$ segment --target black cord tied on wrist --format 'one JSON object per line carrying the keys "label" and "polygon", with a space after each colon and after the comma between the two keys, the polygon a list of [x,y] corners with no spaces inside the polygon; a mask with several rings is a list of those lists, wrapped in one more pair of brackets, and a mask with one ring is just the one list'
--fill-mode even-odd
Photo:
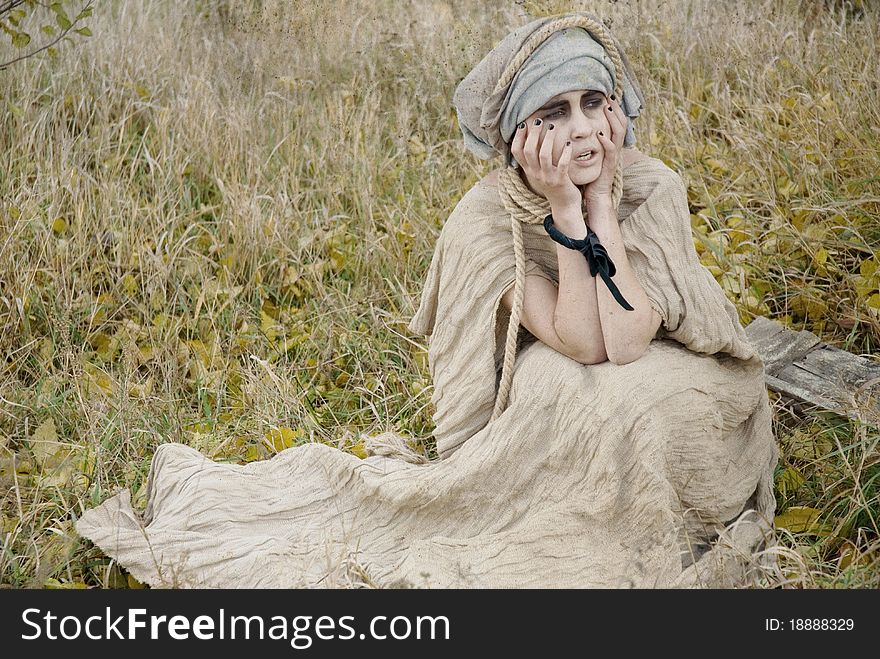
{"label": "black cord tied on wrist", "polygon": [[589,267],[592,276],[600,275],[614,298],[625,310],[634,311],[633,307],[625,300],[617,287],[611,279],[616,273],[616,268],[609,256],[605,247],[601,245],[597,234],[587,227],[587,237],[581,240],[575,240],[563,234],[554,226],[552,214],[548,214],[544,220],[544,228],[554,241],[568,248],[581,252],[587,260]]}

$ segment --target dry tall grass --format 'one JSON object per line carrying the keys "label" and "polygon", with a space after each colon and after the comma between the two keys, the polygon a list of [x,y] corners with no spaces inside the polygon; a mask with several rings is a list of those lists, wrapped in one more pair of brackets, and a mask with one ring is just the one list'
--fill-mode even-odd
{"label": "dry tall grass", "polygon": [[[439,229],[461,195],[496,163],[479,162],[463,151],[450,100],[456,83],[507,31],[537,15],[583,7],[604,17],[624,44],[643,85],[649,110],[637,125],[641,148],[665,160],[688,179],[696,248],[747,321],[765,314],[859,354],[874,354],[880,342],[880,182],[879,13],[872,4],[804,0],[573,2],[356,1],[106,2],[97,5],[90,41],[65,49],[62,61],[30,60],[0,75],[0,350],[0,481],[3,485],[0,584],[38,587],[125,586],[124,573],[73,532],[72,519],[122,485],[142,502],[151,453],[160,441],[183,441],[222,461],[254,461],[301,441],[324,441],[359,454],[359,436],[394,429],[414,436],[431,452],[430,386],[422,342],[406,332]],[[781,572],[767,586],[855,587],[880,585],[877,419],[846,420],[801,410],[773,397],[782,456],[777,483],[782,522],[791,530],[780,553]],[[823,511],[812,523],[805,508]]]}

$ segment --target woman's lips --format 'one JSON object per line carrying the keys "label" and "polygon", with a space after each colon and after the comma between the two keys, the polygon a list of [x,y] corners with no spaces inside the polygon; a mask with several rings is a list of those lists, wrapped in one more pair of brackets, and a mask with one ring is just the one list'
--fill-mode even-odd
{"label": "woman's lips", "polygon": [[597,159],[598,153],[594,150],[589,157],[582,160],[572,159],[572,163],[582,167],[591,166]]}

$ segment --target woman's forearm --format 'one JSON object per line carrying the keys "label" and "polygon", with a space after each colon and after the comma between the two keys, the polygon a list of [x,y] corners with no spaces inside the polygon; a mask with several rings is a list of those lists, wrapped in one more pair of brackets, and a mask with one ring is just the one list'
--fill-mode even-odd
{"label": "woman's forearm", "polygon": [[[582,253],[557,244],[557,250],[559,281],[557,301],[553,320],[556,333],[562,343],[571,347],[573,352],[581,356],[582,363],[599,363],[607,359],[600,321],[596,287],[587,262]],[[554,224],[558,230],[573,239],[580,240],[587,236],[587,228],[579,207],[553,212]]]}
{"label": "woman's forearm", "polygon": [[612,280],[626,301],[633,307],[632,311],[626,310],[616,301],[603,280],[597,276],[595,280],[599,321],[608,359],[615,363],[626,363],[640,357],[651,338],[647,334],[652,317],[652,309],[646,294],[636,277],[627,258],[616,212],[609,198],[604,202],[590,203],[587,208],[590,227],[597,235],[614,265],[616,272]]}

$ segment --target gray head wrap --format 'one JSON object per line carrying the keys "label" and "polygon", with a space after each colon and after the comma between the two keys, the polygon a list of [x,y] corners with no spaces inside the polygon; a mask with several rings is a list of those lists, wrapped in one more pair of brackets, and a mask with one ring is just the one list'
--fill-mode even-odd
{"label": "gray head wrap", "polygon": [[[511,32],[463,79],[456,89],[453,99],[466,148],[484,160],[500,154],[510,161],[509,143],[518,123],[534,112],[556,95],[581,89],[601,91],[610,97],[614,89],[614,67],[603,46],[581,27],[569,27],[553,33],[526,59],[508,86],[496,91],[495,87],[508,63],[513,59],[532,34],[549,22],[576,15],[598,20],[583,11],[565,15],[541,18]],[[638,116],[643,106],[643,97],[626,58],[616,40],[611,37],[623,61],[621,106],[629,119],[624,146],[634,145],[633,118]]]}

